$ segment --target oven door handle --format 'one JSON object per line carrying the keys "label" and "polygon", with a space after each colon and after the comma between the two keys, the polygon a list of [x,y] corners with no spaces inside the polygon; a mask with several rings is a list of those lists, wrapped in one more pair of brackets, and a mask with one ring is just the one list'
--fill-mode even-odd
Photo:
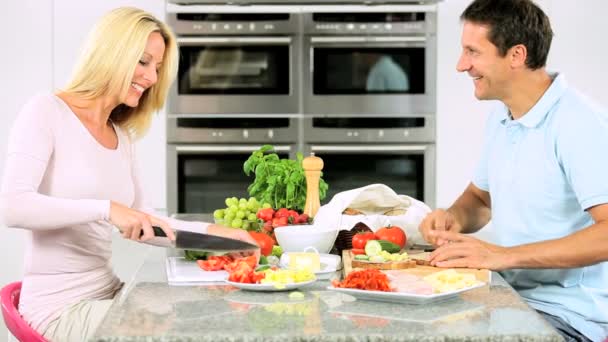
{"label": "oven door handle", "polygon": [[[248,145],[214,145],[210,146],[204,145],[176,145],[175,149],[178,154],[189,154],[212,153],[217,153],[221,152],[226,153],[251,152],[258,150],[262,146]],[[291,152],[291,147],[287,145],[279,145],[272,148],[277,152]]]}
{"label": "oven door handle", "polygon": [[427,37],[421,36],[389,36],[385,37],[373,36],[343,36],[338,37],[311,37],[310,40],[311,44],[324,44],[347,43],[410,43],[425,42]]}
{"label": "oven door handle", "polygon": [[210,45],[225,45],[232,44],[255,45],[265,44],[280,45],[286,45],[292,42],[292,37],[195,37],[184,37],[176,39],[181,46],[194,46],[203,44]]}
{"label": "oven door handle", "polygon": [[394,151],[399,152],[424,152],[428,149],[427,145],[377,145],[379,146],[368,145],[311,145],[311,151],[314,152],[390,152]]}

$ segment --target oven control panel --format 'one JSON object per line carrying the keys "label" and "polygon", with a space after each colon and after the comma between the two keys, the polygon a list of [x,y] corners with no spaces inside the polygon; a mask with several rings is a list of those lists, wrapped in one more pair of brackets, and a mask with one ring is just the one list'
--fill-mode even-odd
{"label": "oven control panel", "polygon": [[408,23],[318,23],[314,24],[314,30],[318,33],[344,33],[357,34],[380,33],[384,34],[397,33],[415,33],[424,31],[425,26],[425,22],[412,22]]}
{"label": "oven control panel", "polygon": [[391,35],[400,34],[421,35],[432,34],[436,32],[436,13],[432,12],[425,12],[422,8],[418,11],[371,12],[316,12],[303,14],[304,29],[306,34],[349,35]]}
{"label": "oven control panel", "polygon": [[167,21],[177,35],[185,36],[192,35],[252,35],[259,34],[263,35],[286,34],[292,34],[296,33],[298,28],[296,16],[289,13],[221,13],[167,13]]}

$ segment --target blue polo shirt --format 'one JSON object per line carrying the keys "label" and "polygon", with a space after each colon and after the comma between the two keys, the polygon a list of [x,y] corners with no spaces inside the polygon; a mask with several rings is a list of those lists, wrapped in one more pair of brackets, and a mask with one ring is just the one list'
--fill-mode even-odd
{"label": "blue polo shirt", "polygon": [[[473,180],[474,185],[490,193],[492,208],[492,223],[495,233],[491,241],[505,247],[564,237],[592,225],[594,221],[586,209],[599,204],[608,203],[608,113],[594,104],[584,96],[568,86],[563,75],[554,75],[552,84],[535,106],[518,120],[511,120],[508,109],[505,105],[499,106],[490,116],[486,127],[483,153]],[[519,269],[500,272],[504,277],[532,307],[561,318],[594,341],[600,341],[608,335],[608,261],[589,266],[571,269]]]}

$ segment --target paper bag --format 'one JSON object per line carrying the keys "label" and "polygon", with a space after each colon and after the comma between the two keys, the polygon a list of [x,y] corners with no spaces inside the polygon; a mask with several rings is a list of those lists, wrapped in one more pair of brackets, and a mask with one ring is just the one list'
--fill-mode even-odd
{"label": "paper bag", "polygon": [[[418,229],[419,224],[431,210],[426,204],[409,196],[396,194],[392,189],[383,184],[374,184],[342,192],[335,195],[328,204],[321,207],[315,217],[313,225],[340,230],[351,230],[357,223],[362,222],[375,232],[382,227],[389,225],[397,226],[403,229],[407,236],[407,245],[410,246],[417,243],[425,243]],[[342,214],[348,208],[353,215]]]}

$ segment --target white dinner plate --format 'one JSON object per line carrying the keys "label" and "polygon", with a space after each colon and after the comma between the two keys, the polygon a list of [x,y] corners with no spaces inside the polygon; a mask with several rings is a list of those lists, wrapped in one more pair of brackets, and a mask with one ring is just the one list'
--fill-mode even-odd
{"label": "white dinner plate", "polygon": [[330,269],[328,270],[324,270],[318,271],[314,273],[317,279],[320,280],[326,280],[331,279],[334,275],[338,275],[338,279],[339,278],[338,271],[340,270]]}
{"label": "white dinner plate", "polygon": [[446,300],[458,296],[460,293],[485,286],[487,283],[482,283],[477,285],[453,291],[426,295],[401,292],[392,292],[376,291],[345,288],[337,288],[330,286],[326,289],[333,291],[341,292],[362,300],[370,300],[386,302],[412,304],[426,304]]}
{"label": "white dinner plate", "polygon": [[272,292],[283,291],[287,291],[296,289],[314,283],[317,279],[313,279],[308,281],[295,283],[283,284],[279,289],[273,284],[256,284],[233,282],[225,279],[226,283],[227,283],[240,289],[250,291]]}

